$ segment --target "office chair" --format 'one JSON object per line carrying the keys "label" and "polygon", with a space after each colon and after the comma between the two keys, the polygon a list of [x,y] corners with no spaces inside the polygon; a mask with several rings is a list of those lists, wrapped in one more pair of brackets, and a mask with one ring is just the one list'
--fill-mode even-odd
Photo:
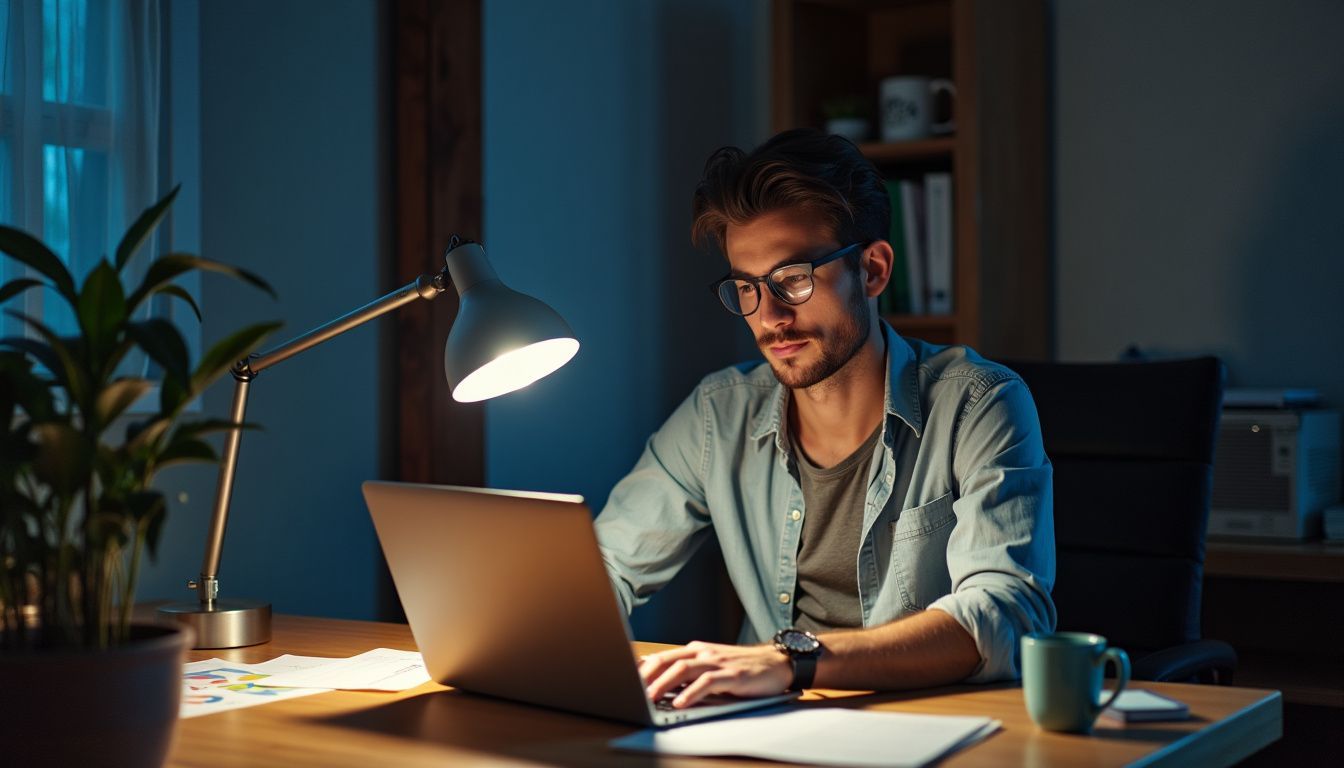
{"label": "office chair", "polygon": [[1224,372],[1220,359],[1206,357],[1177,361],[1088,364],[1007,362],[1029,386],[1039,413],[1046,451],[1054,467],[1054,510],[1057,550],[1057,576],[1054,590],[1059,630],[1096,632],[1130,653],[1134,679],[1230,683],[1237,656],[1230,645],[1200,638],[1201,596],[1207,522],[1210,508],[1213,457],[1221,406]]}

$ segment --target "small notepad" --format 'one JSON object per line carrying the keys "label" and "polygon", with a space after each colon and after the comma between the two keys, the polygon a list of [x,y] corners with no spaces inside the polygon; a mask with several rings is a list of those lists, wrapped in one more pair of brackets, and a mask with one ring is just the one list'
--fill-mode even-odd
{"label": "small notepad", "polygon": [[[1184,703],[1147,690],[1133,689],[1123,691],[1110,706],[1101,713],[1110,719],[1122,722],[1146,722],[1186,720],[1189,716],[1188,706]],[[1103,701],[1110,696],[1110,691],[1103,691],[1101,697]]]}

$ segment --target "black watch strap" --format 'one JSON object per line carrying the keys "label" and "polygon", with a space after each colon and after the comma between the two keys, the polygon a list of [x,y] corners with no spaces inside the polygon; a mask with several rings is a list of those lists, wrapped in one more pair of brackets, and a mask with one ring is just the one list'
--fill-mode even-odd
{"label": "black watch strap", "polygon": [[793,679],[789,689],[795,691],[800,691],[811,687],[815,677],[818,655],[795,655],[790,657],[793,665]]}
{"label": "black watch strap", "polygon": [[773,638],[774,648],[790,658],[793,677],[788,690],[798,691],[812,686],[816,672],[817,662],[822,652],[823,648],[817,637],[810,632],[794,628],[786,628],[777,632]]}

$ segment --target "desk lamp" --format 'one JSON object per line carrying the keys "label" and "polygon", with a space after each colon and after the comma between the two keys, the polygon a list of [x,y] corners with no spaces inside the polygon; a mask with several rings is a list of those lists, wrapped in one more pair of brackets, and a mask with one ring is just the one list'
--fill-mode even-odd
{"label": "desk lamp", "polygon": [[[241,360],[230,370],[236,382],[230,421],[242,425],[250,383],[262,370],[420,298],[433,299],[453,285],[460,296],[459,310],[445,345],[444,370],[455,400],[466,403],[485,400],[519,389],[559,369],[577,353],[579,344],[566,322],[551,308],[537,299],[510,290],[497,277],[480,245],[453,237],[445,255],[445,267],[435,275],[422,275],[412,283],[272,349]],[[219,598],[218,571],[242,432],[240,427],[227,433],[213,513],[199,579],[187,583],[197,593],[198,601],[164,605],[158,612],[194,628],[197,648],[228,648],[260,644],[270,639],[271,605],[260,601]]]}

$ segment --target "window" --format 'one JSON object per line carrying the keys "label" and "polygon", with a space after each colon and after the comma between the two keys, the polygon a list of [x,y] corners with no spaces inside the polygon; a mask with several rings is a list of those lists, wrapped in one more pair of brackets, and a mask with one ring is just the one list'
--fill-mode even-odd
{"label": "window", "polygon": [[[168,139],[180,128],[196,129],[195,120],[182,121],[169,110],[173,94],[184,86],[195,87],[195,1],[164,3],[159,0],[0,0],[0,221],[39,235],[67,264],[77,280],[115,248],[116,242],[135,217],[179,181],[190,182],[195,179],[173,178],[174,160],[182,154]],[[12,300],[61,334],[76,332],[75,320],[65,305],[44,291],[33,289]],[[168,248],[175,229],[170,218],[127,269],[134,281],[151,259]],[[169,81],[169,62],[186,61],[191,83]],[[0,317],[3,336],[29,333],[18,320]],[[0,282],[15,278],[22,265],[0,258]],[[181,324],[194,354],[199,348],[199,330],[193,322]],[[144,309],[160,315],[181,311],[166,302]],[[182,201],[180,195],[173,214],[177,219]],[[179,251],[195,245],[191,242],[177,244]],[[169,51],[172,39],[183,49]],[[195,284],[186,286],[194,295],[199,293]],[[149,365],[142,358],[132,366]]]}

